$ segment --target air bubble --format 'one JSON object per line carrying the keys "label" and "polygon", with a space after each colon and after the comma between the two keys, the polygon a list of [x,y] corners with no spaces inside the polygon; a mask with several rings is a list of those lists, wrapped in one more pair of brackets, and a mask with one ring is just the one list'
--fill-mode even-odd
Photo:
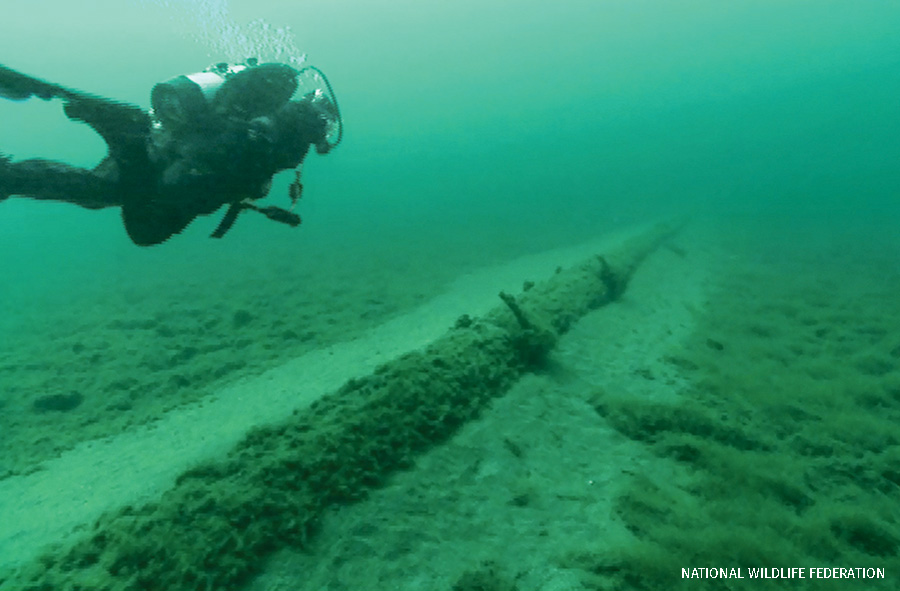
{"label": "air bubble", "polygon": [[244,26],[239,25],[231,18],[226,0],[142,0],[142,4],[153,4],[174,13],[173,18],[187,21],[192,31],[191,37],[201,45],[207,48],[209,57],[217,61],[227,61],[233,63],[240,63],[250,57],[257,57],[260,62],[273,61],[285,61],[296,67],[304,63],[306,56],[298,48],[289,27],[275,27],[261,19],[257,19]]}

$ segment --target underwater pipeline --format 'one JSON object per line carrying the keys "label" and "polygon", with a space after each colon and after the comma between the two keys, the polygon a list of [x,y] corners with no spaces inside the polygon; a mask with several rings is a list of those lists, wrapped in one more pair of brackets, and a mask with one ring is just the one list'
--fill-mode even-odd
{"label": "underwater pipeline", "polygon": [[556,272],[544,281],[525,285],[521,294],[500,293],[500,304],[478,319],[463,315],[445,334],[427,346],[379,366],[371,375],[350,380],[340,388],[277,424],[254,429],[223,458],[197,466],[181,475],[174,486],[149,504],[119,508],[103,516],[72,541],[11,572],[0,575],[0,589],[123,591],[133,589],[183,591],[234,589],[258,572],[263,558],[282,547],[304,545],[315,532],[318,519],[328,508],[361,500],[393,471],[409,467],[419,454],[447,440],[464,423],[473,419],[494,399],[504,394],[520,376],[539,367],[558,339],[585,314],[620,297],[641,261],[678,230],[672,225],[658,225],[636,235],[609,252]]}

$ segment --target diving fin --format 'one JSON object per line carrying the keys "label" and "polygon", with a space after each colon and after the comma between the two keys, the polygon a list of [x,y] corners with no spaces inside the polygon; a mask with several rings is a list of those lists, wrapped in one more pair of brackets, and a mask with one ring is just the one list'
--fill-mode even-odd
{"label": "diving fin", "polygon": [[17,72],[0,64],[0,97],[16,101],[26,100],[34,96],[44,100],[49,100],[55,98],[72,98],[78,96],[78,92],[69,90],[61,86]]}

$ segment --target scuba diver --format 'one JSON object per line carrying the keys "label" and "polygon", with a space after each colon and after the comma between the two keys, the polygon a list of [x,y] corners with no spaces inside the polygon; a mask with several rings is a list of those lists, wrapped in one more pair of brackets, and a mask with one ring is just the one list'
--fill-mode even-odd
{"label": "scuba diver", "polygon": [[[35,199],[62,201],[90,209],[120,207],[125,228],[133,243],[142,246],[156,245],[181,232],[198,216],[211,214],[225,204],[229,207],[212,236],[220,239],[231,228],[240,213],[248,209],[295,228],[301,222],[297,213],[276,206],[260,207],[252,202],[268,195],[274,173],[295,168],[295,178],[289,189],[292,209],[301,195],[300,168],[311,145],[320,154],[326,154],[340,142],[343,129],[337,101],[324,74],[310,66],[299,70],[281,63],[262,63],[252,59],[240,65],[218,64],[196,74],[181,76],[153,86],[149,113],[136,106],[65,88],[18,72],[0,65],[0,96],[13,100],[61,98],[67,118],[86,123],[105,140],[109,153],[92,171],[45,159],[32,159],[16,162],[0,153],[0,202],[13,195]],[[310,92],[300,91],[303,76],[325,83]]]}

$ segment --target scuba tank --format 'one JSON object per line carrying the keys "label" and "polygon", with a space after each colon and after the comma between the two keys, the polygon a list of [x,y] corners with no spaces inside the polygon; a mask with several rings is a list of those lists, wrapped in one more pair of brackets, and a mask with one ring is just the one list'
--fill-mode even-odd
{"label": "scuba tank", "polygon": [[244,70],[247,66],[232,66],[221,62],[201,72],[179,76],[155,85],[151,92],[151,115],[156,123],[175,133],[200,125],[209,118],[210,103],[219,89],[223,86],[227,76]]}
{"label": "scuba tank", "polygon": [[235,118],[247,121],[274,113],[290,100],[306,100],[317,106],[328,123],[327,139],[316,151],[324,153],[335,147],[342,140],[343,126],[336,98],[327,79],[319,69],[311,66],[297,70],[285,64],[275,63],[257,64],[256,58],[250,58],[243,64],[232,65],[225,63],[216,64],[201,72],[179,76],[155,85],[151,92],[151,113],[156,127],[160,127],[175,135],[213,125],[222,118]]}
{"label": "scuba tank", "polygon": [[250,59],[244,64],[230,65],[226,63],[216,64],[201,72],[179,76],[155,85],[151,92],[152,116],[157,123],[175,134],[206,125],[215,116],[233,117],[248,120],[274,111],[289,100],[296,90],[299,72],[286,64],[270,63],[258,65],[255,59]]}

